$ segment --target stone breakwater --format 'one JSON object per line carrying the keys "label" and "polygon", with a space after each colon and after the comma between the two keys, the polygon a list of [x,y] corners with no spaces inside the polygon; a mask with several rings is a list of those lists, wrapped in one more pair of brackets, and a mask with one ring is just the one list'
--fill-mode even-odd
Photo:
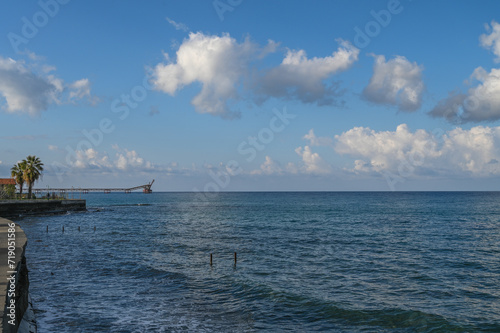
{"label": "stone breakwater", "polygon": [[36,324],[29,294],[29,281],[25,255],[25,250],[27,243],[27,239],[25,233],[18,225],[11,221],[0,217],[0,298],[2,323],[1,332],[8,333],[37,333]]}
{"label": "stone breakwater", "polygon": [[36,200],[4,200],[0,201],[0,216],[6,218],[16,218],[22,216],[44,214],[61,214],[70,211],[86,211],[86,200],[69,199],[61,200],[50,200],[38,199]]}

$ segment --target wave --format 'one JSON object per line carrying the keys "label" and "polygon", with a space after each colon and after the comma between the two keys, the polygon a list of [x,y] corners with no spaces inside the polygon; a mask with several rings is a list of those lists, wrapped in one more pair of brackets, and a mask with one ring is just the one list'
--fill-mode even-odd
{"label": "wave", "polygon": [[[258,285],[240,282],[235,287],[235,292],[238,297],[244,298],[251,303],[256,302],[260,303],[264,302],[272,304],[273,310],[272,322],[279,323],[280,327],[302,326],[310,330],[320,330],[328,326],[332,329],[346,329],[351,331],[380,329],[385,330],[405,331],[446,332],[464,332],[474,330],[470,327],[465,327],[438,314],[428,313],[414,309],[392,308],[370,309],[362,309],[323,300],[312,297],[307,297],[284,291],[276,290],[266,285]],[[500,328],[491,326],[491,330]]]}

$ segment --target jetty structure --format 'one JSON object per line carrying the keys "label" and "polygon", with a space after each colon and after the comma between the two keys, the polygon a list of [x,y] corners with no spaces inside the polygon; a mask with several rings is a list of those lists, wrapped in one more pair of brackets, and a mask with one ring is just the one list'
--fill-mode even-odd
{"label": "jetty structure", "polygon": [[92,192],[101,192],[105,193],[118,192],[130,193],[134,191],[142,189],[143,193],[149,194],[153,192],[151,188],[155,180],[153,179],[150,183],[129,188],[73,188],[75,187],[69,188],[49,188],[43,189],[39,188],[37,189],[33,189],[33,192],[37,194],[51,192],[58,192],[64,194],[64,193],[79,192],[85,194]]}
{"label": "jetty structure", "polygon": [[[39,198],[7,199],[0,200],[0,217],[7,218],[18,218],[22,216],[56,214],[62,214],[71,211],[86,211],[86,200],[81,198],[78,199],[73,196],[69,199],[69,194],[85,194],[92,192],[101,192],[105,193],[118,192],[130,193],[133,191],[140,190],[144,193],[151,193],[154,180],[149,183],[129,188],[48,188],[42,189],[40,188],[32,190],[34,194],[38,194]],[[45,193],[48,195],[43,195]]]}

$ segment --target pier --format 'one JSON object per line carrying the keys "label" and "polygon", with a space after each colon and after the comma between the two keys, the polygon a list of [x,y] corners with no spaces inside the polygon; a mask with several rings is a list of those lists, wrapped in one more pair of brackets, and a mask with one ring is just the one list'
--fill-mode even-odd
{"label": "pier", "polygon": [[104,193],[119,192],[130,193],[134,191],[142,189],[143,193],[147,194],[152,193],[151,188],[155,180],[147,184],[133,187],[129,188],[73,188],[75,187],[69,188],[61,188],[33,189],[33,192],[37,194],[52,192],[58,192],[62,194],[74,192],[79,192],[83,194],[86,194],[90,192],[100,192]]}

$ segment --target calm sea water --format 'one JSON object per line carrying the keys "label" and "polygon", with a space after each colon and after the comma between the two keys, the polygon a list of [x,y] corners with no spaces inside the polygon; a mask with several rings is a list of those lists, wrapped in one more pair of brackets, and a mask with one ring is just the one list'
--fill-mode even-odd
{"label": "calm sea water", "polygon": [[[206,202],[199,202],[192,193],[85,194],[89,212],[57,216],[25,218],[18,221],[28,236],[27,258],[31,284],[30,288],[39,325],[39,332],[296,332],[330,331],[361,332],[464,332],[483,331],[500,332],[500,193],[222,193]],[[234,266],[234,251],[239,257]]]}

